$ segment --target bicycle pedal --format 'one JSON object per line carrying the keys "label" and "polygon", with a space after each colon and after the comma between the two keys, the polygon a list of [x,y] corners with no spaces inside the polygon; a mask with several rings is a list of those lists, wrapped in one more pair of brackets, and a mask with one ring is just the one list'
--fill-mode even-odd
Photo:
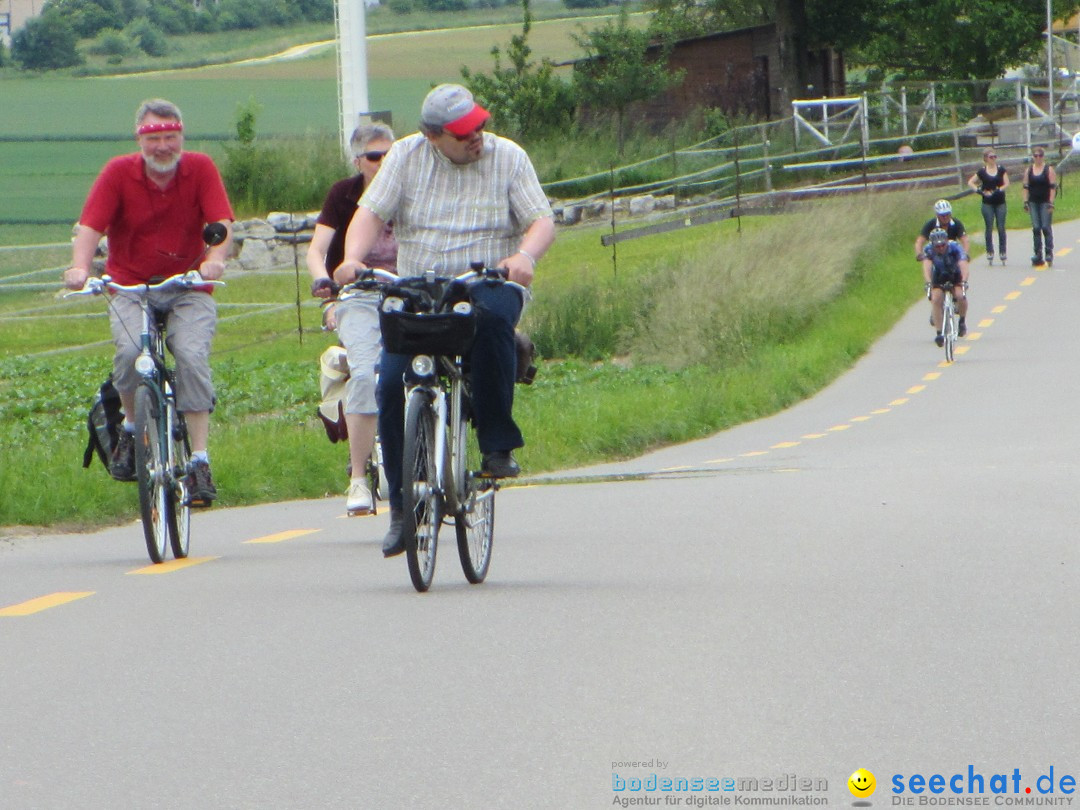
{"label": "bicycle pedal", "polygon": [[366,509],[347,510],[347,517],[358,517],[373,516],[377,514],[376,508],[373,505],[373,507]]}

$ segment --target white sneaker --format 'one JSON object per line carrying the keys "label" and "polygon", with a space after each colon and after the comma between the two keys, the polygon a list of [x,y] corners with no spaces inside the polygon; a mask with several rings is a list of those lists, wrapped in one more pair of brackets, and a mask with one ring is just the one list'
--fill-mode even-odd
{"label": "white sneaker", "polygon": [[373,499],[365,478],[351,478],[347,495],[346,506],[349,515],[364,515],[373,513]]}

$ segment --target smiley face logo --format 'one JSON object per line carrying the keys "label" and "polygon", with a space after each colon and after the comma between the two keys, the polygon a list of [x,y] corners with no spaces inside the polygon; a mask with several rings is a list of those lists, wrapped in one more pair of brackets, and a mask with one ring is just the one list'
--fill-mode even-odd
{"label": "smiley face logo", "polygon": [[850,792],[854,796],[862,798],[867,797],[873,794],[876,788],[876,781],[874,775],[864,768],[860,768],[850,776],[847,784]]}

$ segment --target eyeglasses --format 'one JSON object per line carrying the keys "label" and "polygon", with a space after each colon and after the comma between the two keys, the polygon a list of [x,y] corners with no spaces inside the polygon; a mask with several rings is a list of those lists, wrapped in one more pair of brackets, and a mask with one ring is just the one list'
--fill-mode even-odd
{"label": "eyeglasses", "polygon": [[458,135],[446,130],[444,131],[459,142],[464,142],[470,140],[473,136],[483,132],[486,125],[486,121],[470,132],[462,135]]}
{"label": "eyeglasses", "polygon": [[378,162],[386,155],[388,150],[374,150],[360,153],[359,157],[364,158],[372,162]]}
{"label": "eyeglasses", "polygon": [[988,159],[996,159],[998,155],[994,154],[987,154],[985,157]]}
{"label": "eyeglasses", "polygon": [[1044,152],[1038,151],[1040,152],[1033,152],[1033,156],[1036,157],[1044,157]]}

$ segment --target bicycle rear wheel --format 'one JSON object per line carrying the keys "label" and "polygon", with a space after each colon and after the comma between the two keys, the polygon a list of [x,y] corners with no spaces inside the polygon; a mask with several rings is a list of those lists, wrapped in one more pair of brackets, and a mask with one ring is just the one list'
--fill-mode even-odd
{"label": "bicycle rear wheel", "polygon": [[417,591],[424,592],[430,587],[435,567],[438,535],[441,523],[442,506],[435,461],[436,430],[440,428],[436,421],[435,411],[426,391],[414,390],[406,404],[403,462],[402,494],[404,518],[403,532],[407,562],[411,580]]}
{"label": "bicycle rear wheel", "polygon": [[189,553],[191,504],[186,481],[190,456],[190,444],[183,415],[170,406],[169,410],[172,434],[170,468],[169,538],[174,558],[179,559],[186,558]]}
{"label": "bicycle rear wheel", "polygon": [[143,383],[136,389],[135,400],[136,417],[135,446],[135,458],[142,524],[148,553],[153,563],[161,563],[165,556],[169,532],[167,525],[170,511],[170,494],[166,481],[167,450],[163,445],[163,434],[161,430],[162,415],[156,393],[149,384]]}
{"label": "bicycle rear wheel", "polygon": [[460,430],[467,433],[467,445],[464,495],[455,514],[455,525],[459,557],[466,579],[473,584],[480,584],[486,577],[490,564],[492,549],[495,512],[495,497],[497,486],[494,480],[478,476],[481,460],[474,433],[468,430],[468,423],[463,421]]}

